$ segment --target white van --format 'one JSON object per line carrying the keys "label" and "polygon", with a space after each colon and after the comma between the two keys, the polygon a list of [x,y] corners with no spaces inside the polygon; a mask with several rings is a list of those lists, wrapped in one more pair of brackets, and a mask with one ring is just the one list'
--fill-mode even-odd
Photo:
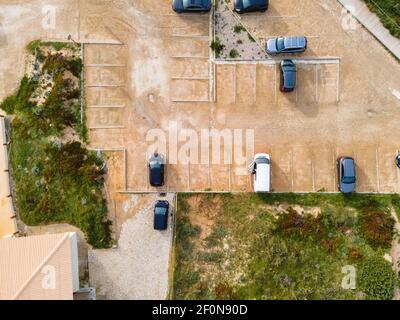
{"label": "white van", "polygon": [[271,175],[270,166],[270,155],[263,153],[259,153],[254,156],[254,160],[251,166],[252,180],[252,187],[254,192],[270,192],[270,173]]}

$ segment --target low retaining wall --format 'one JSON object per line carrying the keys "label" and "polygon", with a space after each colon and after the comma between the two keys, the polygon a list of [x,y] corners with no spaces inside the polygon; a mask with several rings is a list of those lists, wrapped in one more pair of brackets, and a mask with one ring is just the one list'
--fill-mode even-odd
{"label": "low retaining wall", "polygon": [[6,238],[14,236],[18,232],[15,213],[13,205],[10,186],[9,167],[7,144],[7,140],[5,120],[4,116],[0,116],[0,238]]}

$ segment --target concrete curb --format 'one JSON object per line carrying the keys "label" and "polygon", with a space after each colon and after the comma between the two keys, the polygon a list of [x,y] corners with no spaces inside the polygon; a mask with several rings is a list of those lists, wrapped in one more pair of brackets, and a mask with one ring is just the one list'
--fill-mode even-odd
{"label": "concrete curb", "polygon": [[397,38],[391,35],[388,29],[384,27],[378,16],[374,13],[370,11],[366,4],[360,0],[337,0],[341,5],[352,14],[354,18],[358,20],[365,28],[381,42],[394,56],[400,60],[400,39]]}

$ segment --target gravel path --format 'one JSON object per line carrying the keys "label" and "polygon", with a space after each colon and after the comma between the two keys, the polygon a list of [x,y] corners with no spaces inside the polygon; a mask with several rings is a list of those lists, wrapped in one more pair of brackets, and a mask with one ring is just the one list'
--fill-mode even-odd
{"label": "gravel path", "polygon": [[216,14],[216,36],[224,47],[218,58],[225,60],[266,60],[268,57],[264,51],[247,31],[241,23],[228,7],[227,3],[223,0],[219,0],[218,2]]}
{"label": "gravel path", "polygon": [[[102,250],[89,250],[89,270],[90,284],[97,288],[97,299],[165,299],[168,292],[168,275],[169,261],[172,242],[172,220],[170,216],[167,230],[159,232],[153,229],[153,210],[155,201],[161,198],[157,195],[146,195],[140,196],[136,195],[125,201],[126,207],[134,206],[134,202],[141,201],[145,200],[133,217],[129,219],[122,225],[122,229],[118,244],[118,248]],[[164,198],[170,202],[170,212],[174,212],[173,208],[175,195],[170,193]]]}

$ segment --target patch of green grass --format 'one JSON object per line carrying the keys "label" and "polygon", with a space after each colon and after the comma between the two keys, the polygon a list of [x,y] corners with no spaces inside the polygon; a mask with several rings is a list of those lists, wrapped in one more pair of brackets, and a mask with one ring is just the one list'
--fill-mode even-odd
{"label": "patch of green grass", "polygon": [[47,42],[39,40],[33,40],[27,45],[27,49],[30,54],[35,54],[36,51],[42,47],[51,47],[55,50],[57,51],[61,51],[63,49],[69,49],[76,50],[80,48],[80,44],[73,43],[73,44],[69,42]]}
{"label": "patch of green grass", "polygon": [[400,39],[400,2],[397,0],[364,0],[364,1],[372,12],[376,13],[385,27],[389,30],[392,35]]}
{"label": "patch of green grass", "polygon": [[388,300],[392,299],[396,280],[396,276],[391,267],[391,264],[378,256],[375,255],[365,260],[361,267],[361,271],[358,277],[358,283],[359,285],[367,296],[368,299],[374,299]]}
{"label": "patch of green grass", "polygon": [[[362,230],[360,220],[369,212],[384,212],[391,206],[398,208],[399,195],[357,195],[345,196],[341,194],[289,194],[238,194],[208,195],[178,194],[176,246],[176,264],[174,285],[175,299],[361,299],[365,294],[369,298],[387,298],[393,296],[390,267],[372,284],[374,269],[384,270],[383,250],[374,246]],[[189,204],[191,197],[196,197],[196,215],[200,214],[198,208],[210,208],[206,203],[212,204],[214,218],[206,225],[212,228],[207,237],[201,240],[198,233],[183,233],[181,229],[201,231],[201,226],[190,225],[189,215],[192,209]],[[346,290],[341,287],[343,277],[342,268],[351,264],[360,275],[360,281],[355,290]],[[392,239],[392,224],[384,219],[373,220],[372,231],[377,227],[389,232],[387,239]],[[187,277],[193,279],[189,284],[182,281]],[[370,257],[376,257],[372,265],[369,261]],[[217,196],[221,206],[215,206]],[[304,212],[295,211],[299,206]],[[196,282],[192,274],[196,273]],[[188,247],[191,253],[185,252]],[[319,214],[314,213],[316,207]],[[224,268],[220,267],[222,261]]]}
{"label": "patch of green grass", "polygon": [[[68,69],[74,74],[78,83],[81,65],[81,61],[64,57],[60,54],[54,54],[45,57],[42,73],[46,70],[53,76],[53,85],[49,94],[44,102],[39,104],[30,99],[38,87],[38,83],[25,76],[21,81],[20,86],[16,93],[3,101],[0,106],[6,112],[15,116],[11,124],[11,133],[10,156],[13,177],[16,189],[16,201],[22,221],[30,225],[35,225],[64,222],[72,224],[78,227],[85,233],[88,243],[97,248],[109,247],[111,243],[111,237],[110,222],[107,217],[107,206],[103,195],[104,173],[104,165],[102,156],[88,150],[79,141],[69,142],[61,142],[65,128],[79,128],[84,132],[84,126],[80,118],[80,91],[70,78],[64,76]],[[39,43],[35,42],[29,45],[29,50],[40,50]]]}

